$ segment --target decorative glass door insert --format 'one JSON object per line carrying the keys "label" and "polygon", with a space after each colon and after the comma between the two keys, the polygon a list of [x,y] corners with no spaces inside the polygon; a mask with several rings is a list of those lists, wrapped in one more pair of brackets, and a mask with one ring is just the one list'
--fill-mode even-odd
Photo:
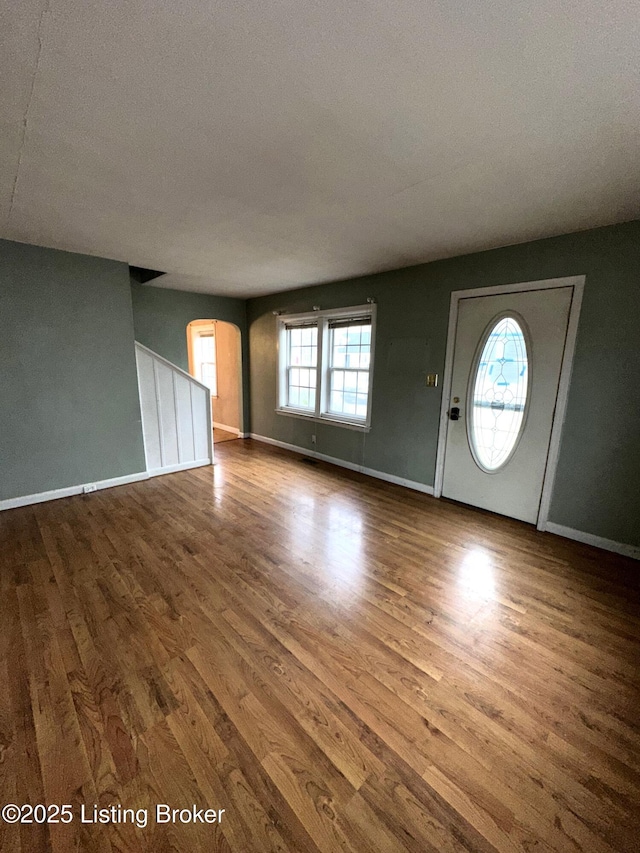
{"label": "decorative glass door insert", "polygon": [[529,357],[523,321],[512,315],[506,315],[493,320],[485,332],[469,385],[470,395],[467,408],[470,416],[467,420],[469,442],[474,459],[480,468],[487,472],[495,472],[507,464],[516,448],[524,426],[529,386]]}

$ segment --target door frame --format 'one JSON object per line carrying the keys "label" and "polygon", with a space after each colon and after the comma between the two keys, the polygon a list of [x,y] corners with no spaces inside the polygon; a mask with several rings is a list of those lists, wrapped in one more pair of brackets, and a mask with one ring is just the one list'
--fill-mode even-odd
{"label": "door frame", "polygon": [[451,296],[443,381],[434,488],[434,497],[442,497],[447,432],[448,428],[448,412],[450,405],[453,366],[460,301],[465,298],[497,295],[569,287],[573,289],[569,313],[567,331],[562,361],[546,466],[536,527],[540,530],[546,529],[559,453],[562,428],[564,423],[579,321],[586,275],[559,278],[467,289],[452,292]]}

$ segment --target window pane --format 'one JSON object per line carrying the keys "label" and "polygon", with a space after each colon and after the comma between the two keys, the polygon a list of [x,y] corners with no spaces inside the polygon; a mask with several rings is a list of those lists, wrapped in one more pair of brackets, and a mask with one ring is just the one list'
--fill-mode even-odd
{"label": "window pane", "polygon": [[215,361],[215,340],[212,332],[207,334],[197,334],[194,341],[195,357],[196,361]]}
{"label": "window pane", "polygon": [[360,361],[361,357],[361,353],[359,348],[350,346],[346,348],[346,362],[345,366],[349,368],[358,369],[361,365]]}
{"label": "window pane", "polygon": [[352,324],[331,329],[330,349],[329,394],[329,413],[340,414],[365,419],[367,414],[370,356],[371,326],[354,321]]}
{"label": "window pane", "polygon": [[345,392],[344,396],[343,413],[350,415],[356,415],[356,394],[352,393]]}
{"label": "window pane", "polygon": [[205,363],[201,363],[201,382],[208,387],[213,395],[217,394],[216,383],[216,368],[215,364]]}
{"label": "window pane", "polygon": [[477,365],[473,391],[471,418],[469,424],[469,437],[476,461],[486,470],[495,471],[507,462],[515,447],[523,425],[528,393],[528,355],[523,331],[515,318],[507,316],[499,320],[489,332]]}
{"label": "window pane", "polygon": [[332,366],[338,368],[346,366],[346,347],[342,346],[334,346],[333,351]]}
{"label": "window pane", "polygon": [[356,414],[361,417],[365,418],[367,413],[367,395],[359,394],[357,395],[356,410]]}
{"label": "window pane", "polygon": [[301,407],[306,408],[311,408],[311,398],[310,391],[306,388],[301,388],[299,395],[299,403]]}
{"label": "window pane", "polygon": [[194,374],[199,381],[210,389],[212,395],[217,395],[217,383],[215,357],[215,337],[212,331],[203,333],[196,333],[193,337],[193,352],[195,364]]}
{"label": "window pane", "polygon": [[214,340],[213,335],[201,335],[199,339],[201,347],[201,355],[203,361],[214,361]]}
{"label": "window pane", "polygon": [[315,411],[315,399],[317,356],[317,326],[311,327],[292,328],[286,330],[288,359],[287,365],[287,405],[296,408]]}
{"label": "window pane", "polygon": [[317,365],[317,337],[318,331],[317,327],[310,327],[308,328],[294,328],[287,330],[289,359],[287,366],[306,366],[315,368]]}

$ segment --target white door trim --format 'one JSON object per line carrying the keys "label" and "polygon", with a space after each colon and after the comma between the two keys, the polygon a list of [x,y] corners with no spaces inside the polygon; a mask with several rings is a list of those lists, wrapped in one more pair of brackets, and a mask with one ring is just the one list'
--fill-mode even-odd
{"label": "white door trim", "polygon": [[562,427],[564,422],[580,313],[586,276],[577,276],[453,291],[451,295],[443,384],[434,487],[434,497],[441,497],[444,477],[445,452],[450,401],[456,333],[460,301],[465,298],[487,296],[566,287],[573,288],[565,345],[546,467],[537,522],[538,529],[543,530],[547,529],[548,515],[558,459]]}

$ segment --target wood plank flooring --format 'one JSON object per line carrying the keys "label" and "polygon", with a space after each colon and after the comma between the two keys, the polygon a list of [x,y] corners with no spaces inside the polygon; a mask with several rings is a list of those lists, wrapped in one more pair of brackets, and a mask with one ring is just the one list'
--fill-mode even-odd
{"label": "wood plank flooring", "polygon": [[[638,563],[536,531],[527,525],[432,498],[246,440],[225,443],[215,450],[218,465],[0,514],[0,804],[70,804],[71,823],[0,823],[0,850],[12,851],[235,851],[394,853],[517,853],[634,853],[640,849],[640,603]],[[215,810],[216,823],[156,822],[155,805]],[[108,810],[105,823],[86,822],[95,807]]]}
{"label": "wood plank flooring", "polygon": [[229,431],[218,428],[214,428],[213,433],[213,438],[214,444],[238,439],[238,435]]}

